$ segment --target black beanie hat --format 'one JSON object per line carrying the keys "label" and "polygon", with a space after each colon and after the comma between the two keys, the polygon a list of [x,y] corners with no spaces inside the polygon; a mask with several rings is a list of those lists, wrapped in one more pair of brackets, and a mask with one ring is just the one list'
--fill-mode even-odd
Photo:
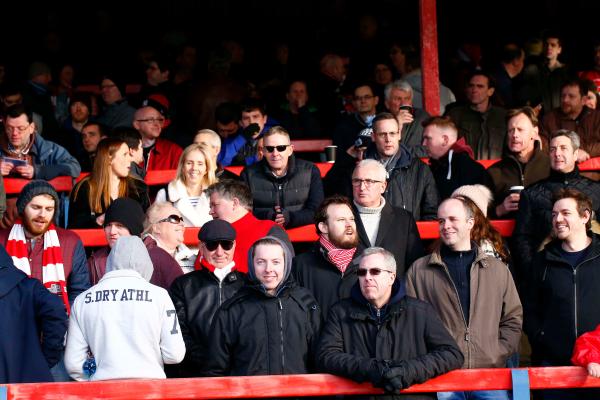
{"label": "black beanie hat", "polygon": [[35,197],[39,195],[46,194],[52,196],[55,201],[55,210],[54,219],[56,220],[59,208],[59,200],[58,195],[54,187],[44,180],[33,180],[24,186],[19,195],[17,199],[16,205],[18,213],[22,214],[27,204]]}
{"label": "black beanie hat", "polygon": [[100,81],[100,85],[104,79],[110,80],[111,81],[116,85],[120,92],[122,98],[125,98],[127,96],[126,91],[126,82],[124,78],[118,73],[113,71],[111,71],[102,75],[102,77]]}
{"label": "black beanie hat", "polygon": [[128,229],[131,235],[140,236],[143,231],[143,223],[145,216],[140,204],[135,200],[128,198],[119,198],[114,200],[107,209],[105,214],[104,225],[105,226],[112,222],[116,222],[120,223]]}

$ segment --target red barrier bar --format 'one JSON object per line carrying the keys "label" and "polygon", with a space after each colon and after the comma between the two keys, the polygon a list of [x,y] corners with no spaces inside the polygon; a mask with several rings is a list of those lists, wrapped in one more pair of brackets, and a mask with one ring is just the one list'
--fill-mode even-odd
{"label": "red barrier bar", "polygon": [[594,157],[596,158],[591,158],[584,162],[580,163],[579,164],[579,169],[582,171],[596,171],[600,170],[600,157]]}
{"label": "red barrier bar", "polygon": [[[84,247],[96,247],[105,246],[107,243],[102,229],[77,229],[71,230],[81,237]],[[292,242],[315,242],[318,238],[314,225],[306,225],[300,227],[289,229],[287,232]],[[439,238],[438,221],[419,221],[417,225],[421,239],[427,240]],[[500,233],[504,237],[511,237],[515,224],[514,220],[494,220],[490,222]],[[184,244],[194,246],[198,245],[198,233],[201,228],[193,227],[186,227],[184,235]]]}
{"label": "red barrier bar", "polygon": [[332,145],[332,139],[299,139],[297,140],[291,140],[291,143],[294,147],[294,151],[299,152],[323,152],[326,146]]}
{"label": "red barrier bar", "polygon": [[[18,178],[4,178],[4,185],[6,194],[19,194],[25,185],[32,181],[31,180]],[[48,181],[55,189],[58,192],[70,192],[73,186],[72,182],[73,178],[69,176],[60,176]]]}
{"label": "red barrier bar", "polygon": [[[85,85],[78,85],[75,89],[76,92],[88,92],[92,93],[96,95],[100,95],[101,91],[99,85],[91,84],[87,84]],[[142,85],[140,84],[126,84],[126,89],[125,87],[126,94],[136,94],[140,92]]]}
{"label": "red barrier bar", "polygon": [[[336,376],[325,374],[299,375],[171,379],[159,380],[119,380],[99,382],[83,382],[32,384],[6,384],[8,400],[33,399],[75,399],[88,398],[122,400],[137,399],[219,399],[351,395],[381,394],[382,390],[374,387],[368,383],[361,384]],[[466,369],[452,371],[421,384],[414,385],[402,392],[403,394],[445,391],[500,390],[512,390],[511,369]],[[583,367],[544,367],[546,368],[528,368],[530,389],[559,388],[563,389],[600,387],[600,379],[590,377]]]}

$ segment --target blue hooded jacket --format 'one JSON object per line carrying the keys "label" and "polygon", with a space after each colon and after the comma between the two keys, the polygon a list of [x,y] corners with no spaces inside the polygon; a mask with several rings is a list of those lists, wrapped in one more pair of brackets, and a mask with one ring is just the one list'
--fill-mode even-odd
{"label": "blue hooded jacket", "polygon": [[24,273],[16,268],[4,247],[0,245],[0,330],[2,334],[0,338],[0,383],[48,382],[53,380],[49,369],[58,362],[63,348],[64,337],[67,329],[67,316],[62,302],[59,297],[49,292],[40,281],[30,278]]}

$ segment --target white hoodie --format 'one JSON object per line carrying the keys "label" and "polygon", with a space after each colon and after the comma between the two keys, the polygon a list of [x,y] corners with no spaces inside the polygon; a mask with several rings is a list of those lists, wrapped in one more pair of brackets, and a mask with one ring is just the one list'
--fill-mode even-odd
{"label": "white hoodie", "polygon": [[[148,282],[153,272],[152,264],[146,249],[139,237],[121,237],[112,249],[107,262],[106,273],[98,284],[79,295],[74,302],[70,318],[65,355],[65,365],[71,377],[78,381],[138,378],[166,378],[163,368],[163,364],[172,364],[182,362],[185,354],[185,347],[175,309],[167,291]],[[88,348],[93,353],[97,367],[96,372],[89,378],[83,373],[83,366],[87,358]]]}

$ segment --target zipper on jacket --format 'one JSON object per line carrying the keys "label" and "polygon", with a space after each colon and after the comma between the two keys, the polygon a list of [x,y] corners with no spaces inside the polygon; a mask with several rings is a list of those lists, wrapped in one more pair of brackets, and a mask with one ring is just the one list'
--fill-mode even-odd
{"label": "zipper on jacket", "polygon": [[222,281],[219,280],[219,305],[222,305]]}
{"label": "zipper on jacket", "polygon": [[578,324],[577,303],[577,278],[576,280],[577,273],[577,265],[573,270],[573,275],[574,297],[574,328],[575,338],[579,337],[578,336]]}
{"label": "zipper on jacket", "polygon": [[468,358],[467,368],[470,369],[471,367],[471,347],[469,327],[466,320],[460,301],[460,297],[457,289],[454,282],[451,277],[447,267],[444,263],[443,267],[446,274],[454,290],[456,297],[459,310],[462,317],[464,325],[466,330],[465,334],[464,339],[467,342]]}
{"label": "zipper on jacket", "polygon": [[282,312],[283,308],[282,306],[281,299],[278,298],[279,311],[280,333],[280,339],[281,361],[281,373],[284,374],[285,372],[284,365],[285,367],[284,345],[283,319]]}

